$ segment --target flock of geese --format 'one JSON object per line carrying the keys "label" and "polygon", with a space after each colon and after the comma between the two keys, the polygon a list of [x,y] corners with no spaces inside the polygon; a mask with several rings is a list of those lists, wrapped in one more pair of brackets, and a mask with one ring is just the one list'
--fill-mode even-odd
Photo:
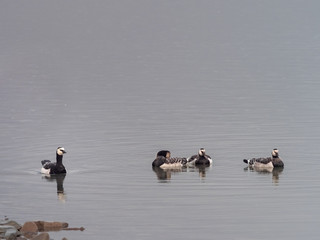
{"label": "flock of geese", "polygon": [[[211,157],[207,155],[204,148],[200,148],[197,154],[192,156],[188,158],[175,157],[171,157],[170,151],[166,150],[162,150],[158,152],[155,159],[152,163],[153,168],[170,169],[191,166],[208,166],[212,165],[213,161]],[[280,168],[284,167],[284,163],[280,158],[278,149],[272,149],[271,157],[258,158],[244,159],[243,162],[247,164],[251,167],[259,169],[267,169]],[[49,160],[42,160],[41,163],[42,164],[41,173],[48,175],[63,174],[67,172],[62,162],[63,156],[66,152],[63,147],[58,147],[56,151],[56,162],[52,162]]]}
{"label": "flock of geese", "polygon": [[[197,155],[194,155],[189,158],[185,158],[171,157],[170,151],[166,150],[162,150],[158,152],[155,159],[152,164],[153,167],[158,167],[164,169],[181,167],[190,166],[210,166],[213,162],[211,157],[205,153],[205,148],[200,148]],[[259,169],[270,169],[275,168],[284,167],[284,163],[280,158],[278,149],[272,149],[271,157],[254,158],[248,159],[244,159],[243,162],[247,164],[251,167]]]}

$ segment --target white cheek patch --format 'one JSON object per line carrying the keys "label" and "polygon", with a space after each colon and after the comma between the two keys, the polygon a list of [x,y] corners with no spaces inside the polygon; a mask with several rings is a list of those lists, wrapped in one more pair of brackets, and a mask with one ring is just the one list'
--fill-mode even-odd
{"label": "white cheek patch", "polygon": [[63,151],[65,151],[64,148],[61,148],[57,149],[57,154],[59,155],[63,155]]}
{"label": "white cheek patch", "polygon": [[201,156],[205,156],[205,150],[206,149],[202,148],[198,150],[200,151],[197,153]]}

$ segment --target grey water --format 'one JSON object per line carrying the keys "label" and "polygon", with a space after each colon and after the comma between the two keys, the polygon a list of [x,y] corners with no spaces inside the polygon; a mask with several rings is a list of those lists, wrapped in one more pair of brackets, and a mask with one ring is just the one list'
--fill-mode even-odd
{"label": "grey water", "polygon": [[[32,220],[57,221],[68,222],[70,227],[85,227],[84,231],[62,231],[49,233],[52,239],[150,239],[303,239],[318,239],[320,219],[319,145],[320,141],[320,18],[318,1],[258,1],[252,0],[232,1],[82,1],[5,1],[0,1],[0,144],[0,218],[8,217],[21,223]],[[157,151],[168,148],[175,157],[188,157],[196,153],[201,146],[214,160],[213,166],[205,169],[189,168],[164,172],[152,170],[151,164]],[[246,168],[242,158],[270,156],[272,148],[278,148],[285,165],[282,171],[260,172]],[[40,174],[41,159],[55,159],[55,149],[61,145],[68,151],[63,160],[68,172],[65,178],[48,178]]]}

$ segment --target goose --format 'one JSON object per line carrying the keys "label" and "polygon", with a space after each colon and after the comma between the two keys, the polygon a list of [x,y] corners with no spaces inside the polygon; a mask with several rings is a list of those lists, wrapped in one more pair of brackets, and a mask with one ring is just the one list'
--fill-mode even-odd
{"label": "goose", "polygon": [[55,163],[50,161],[51,160],[42,160],[41,163],[42,164],[41,173],[46,174],[62,174],[66,173],[66,170],[63,164],[62,165],[63,154],[67,153],[63,147],[58,147],[56,151],[56,161]]}
{"label": "goose", "polygon": [[152,166],[155,167],[159,167],[164,169],[171,168],[176,168],[184,166],[187,164],[187,160],[186,158],[172,157],[170,151],[166,150],[162,150],[157,153],[156,158],[152,163]]}
{"label": "goose", "polygon": [[213,162],[212,158],[208,155],[205,153],[205,149],[204,148],[200,148],[197,155],[194,155],[189,158],[188,159],[188,165],[203,166],[210,166]]}
{"label": "goose", "polygon": [[259,168],[269,168],[284,167],[284,163],[283,162],[280,158],[278,149],[274,148],[272,151],[272,157],[258,158],[245,159],[242,161],[252,167]]}

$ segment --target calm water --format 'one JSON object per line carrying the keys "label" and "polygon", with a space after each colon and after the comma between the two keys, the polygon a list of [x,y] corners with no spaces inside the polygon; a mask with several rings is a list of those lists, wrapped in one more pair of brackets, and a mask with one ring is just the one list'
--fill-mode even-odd
{"label": "calm water", "polygon": [[[51,238],[86,239],[221,239],[317,239],[320,233],[319,182],[320,104],[319,5],[318,1],[96,1],[32,1],[1,1],[0,6],[0,109],[1,155],[0,182],[0,218],[8,217],[22,223],[29,220],[66,221],[72,227],[86,227],[84,232],[62,232],[50,233]],[[196,153],[202,146],[214,160],[214,166],[204,169],[188,168],[181,171],[161,172],[152,171],[151,164],[158,150],[169,149],[173,156],[188,157]],[[257,172],[246,169],[242,158],[269,156],[275,146],[286,164],[282,172]],[[63,160],[68,172],[64,179],[46,178],[39,173],[41,159],[55,159],[55,149],[61,145],[68,151]],[[56,194],[63,189],[64,194]]]}

